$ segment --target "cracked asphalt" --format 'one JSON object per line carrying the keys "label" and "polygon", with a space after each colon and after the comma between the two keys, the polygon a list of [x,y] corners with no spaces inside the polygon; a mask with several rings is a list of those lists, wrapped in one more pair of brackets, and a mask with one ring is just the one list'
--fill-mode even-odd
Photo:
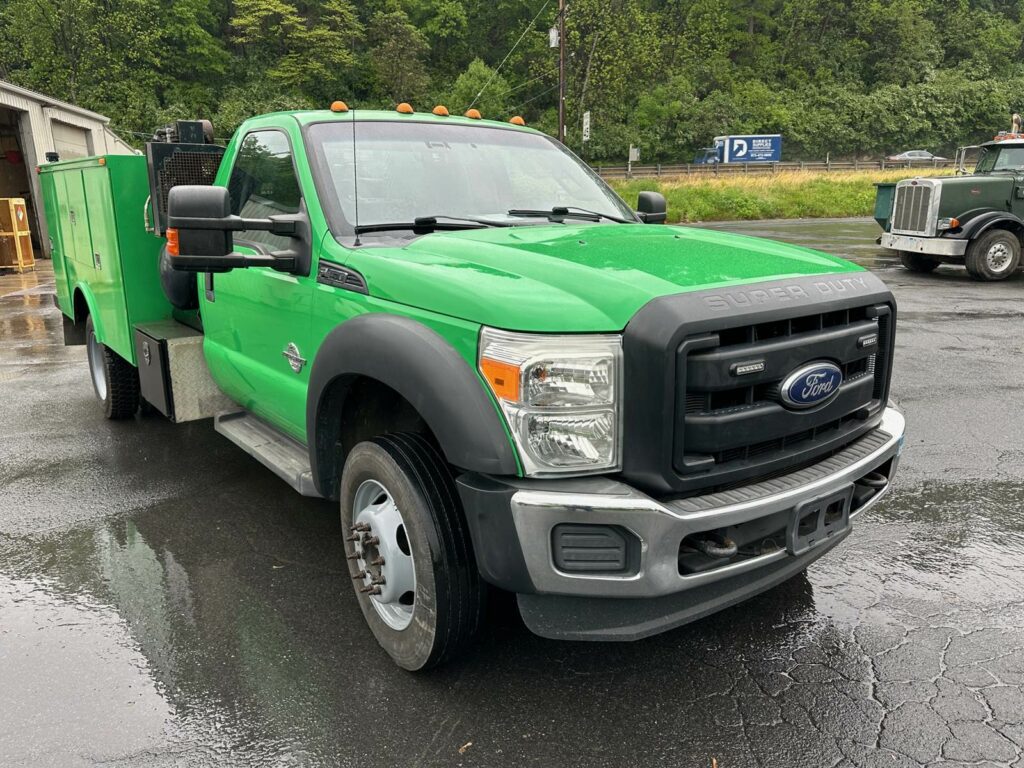
{"label": "cracked asphalt", "polygon": [[337,510],[327,502],[303,499],[202,422],[177,427],[155,416],[114,424],[103,419],[92,393],[83,348],[62,347],[60,316],[51,304],[52,273],[45,261],[34,274],[0,276],[0,765],[5,766],[686,766],[1024,766],[1024,411],[1021,407],[1024,276],[998,284],[977,284],[953,266],[923,277],[906,273],[872,244],[878,229],[869,221],[735,223],[716,226],[808,244],[858,261],[881,272],[900,302],[894,395],[908,416],[907,444],[894,494],[858,521],[849,539],[804,574],[751,601],[678,630],[633,644],[578,644],[541,640],[524,629],[509,601],[495,600],[480,648],[462,661],[418,677],[395,669],[364,626],[344,568]]}

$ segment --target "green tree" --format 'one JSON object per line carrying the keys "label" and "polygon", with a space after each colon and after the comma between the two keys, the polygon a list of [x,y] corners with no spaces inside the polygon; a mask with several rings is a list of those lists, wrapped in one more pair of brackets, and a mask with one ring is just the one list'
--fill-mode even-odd
{"label": "green tree", "polygon": [[374,76],[374,91],[384,102],[392,104],[403,101],[418,102],[425,96],[430,81],[424,62],[429,46],[423,33],[412,24],[407,14],[399,7],[393,6],[386,10],[376,12],[369,25],[370,51],[370,63]]}

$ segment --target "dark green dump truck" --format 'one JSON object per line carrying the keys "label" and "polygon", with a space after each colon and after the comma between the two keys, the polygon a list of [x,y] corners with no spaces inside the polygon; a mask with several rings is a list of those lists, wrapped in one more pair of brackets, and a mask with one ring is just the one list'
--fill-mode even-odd
{"label": "dark green dump truck", "polygon": [[1002,280],[1016,273],[1021,264],[1022,239],[1024,235],[1024,135],[1004,134],[980,146],[980,154],[974,173],[950,177],[909,179],[893,184],[879,184],[874,216],[885,232],[877,242],[884,247],[898,252],[902,264],[913,272],[931,272],[943,263],[963,265],[974,279],[989,281]]}
{"label": "dark green dump truck", "polygon": [[141,402],[176,421],[213,417],[215,428],[305,495],[336,500],[345,534],[344,552],[363,615],[379,642],[401,667],[420,670],[452,657],[476,635],[489,588],[514,592],[527,626],[547,638],[628,641],[675,627],[757,594],[800,572],[847,536],[853,523],[883,496],[897,467],[905,420],[887,401],[894,350],[896,302],[876,276],[848,262],[807,249],[723,233],[665,225],[664,199],[644,192],[634,211],[561,144],[522,125],[435,113],[350,111],[340,103],[329,110],[270,114],[246,121],[226,149],[207,144],[187,123],[176,132],[194,141],[149,144],[146,157],[98,158],[46,165],[41,169],[66,341],[85,344],[96,393],[111,418],[135,418]]}

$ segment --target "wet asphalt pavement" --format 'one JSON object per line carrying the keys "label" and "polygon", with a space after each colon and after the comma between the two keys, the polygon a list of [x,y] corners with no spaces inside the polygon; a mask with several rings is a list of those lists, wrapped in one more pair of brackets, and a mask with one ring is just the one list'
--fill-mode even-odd
{"label": "wet asphalt pavement", "polygon": [[797,578],[747,603],[670,633],[632,644],[578,644],[541,640],[524,629],[510,604],[497,601],[480,647],[466,659],[426,675],[414,676],[394,667],[365,628],[345,570],[336,508],[331,503],[304,499],[202,422],[178,427],[154,416],[127,423],[106,422],[94,400],[82,346],[64,349],[47,261],[33,274],[0,276],[0,765],[489,766],[817,766],[1024,765],[1024,367],[1024,276],[998,284],[975,284],[962,269],[943,267],[929,277],[907,274],[872,244],[878,229],[868,221],[734,223],[723,227],[819,247],[879,270],[900,300],[894,396],[907,413],[908,438],[897,486],[890,498],[860,519],[848,540]]}

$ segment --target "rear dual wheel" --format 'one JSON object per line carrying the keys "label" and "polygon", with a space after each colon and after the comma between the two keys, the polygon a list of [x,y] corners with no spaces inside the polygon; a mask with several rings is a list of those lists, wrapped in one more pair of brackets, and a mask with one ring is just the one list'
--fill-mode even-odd
{"label": "rear dual wheel", "polygon": [[138,411],[140,398],[138,373],[136,368],[99,341],[96,336],[92,318],[90,315],[86,321],[86,339],[87,355],[91,378],[96,395],[103,405],[105,416],[109,419],[122,419],[131,418]]}
{"label": "rear dual wheel", "polygon": [[363,616],[378,642],[399,666],[411,671],[426,670],[454,658],[475,638],[482,621],[486,588],[479,574],[451,471],[437,449],[420,434],[400,433],[381,436],[354,446],[345,462],[340,486],[341,516],[350,573]]}

